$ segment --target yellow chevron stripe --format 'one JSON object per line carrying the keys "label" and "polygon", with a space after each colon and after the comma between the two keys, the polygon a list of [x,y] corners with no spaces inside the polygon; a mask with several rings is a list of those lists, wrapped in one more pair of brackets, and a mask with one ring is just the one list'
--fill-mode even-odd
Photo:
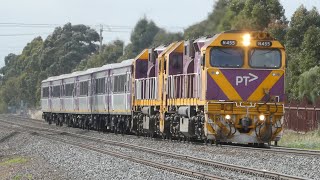
{"label": "yellow chevron stripe", "polygon": [[[266,78],[257,88],[250,96],[248,99],[248,101],[260,101],[265,95],[264,90],[270,90],[282,76],[283,76],[284,72],[283,70],[273,70]],[[274,75],[275,74],[277,75]]]}
{"label": "yellow chevron stripe", "polygon": [[[238,93],[226,78],[219,69],[209,69],[208,71],[210,75],[214,80],[227,97],[231,100],[236,100],[241,101],[242,99],[240,95]],[[216,74],[216,72],[219,72],[219,74]]]}

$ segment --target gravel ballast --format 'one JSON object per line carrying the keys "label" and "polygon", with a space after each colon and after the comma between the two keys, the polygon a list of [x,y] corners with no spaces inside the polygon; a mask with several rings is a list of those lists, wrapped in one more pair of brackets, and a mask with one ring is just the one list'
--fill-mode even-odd
{"label": "gravel ballast", "polygon": [[[198,145],[187,143],[173,142],[154,140],[149,138],[130,136],[126,136],[110,134],[100,133],[93,131],[89,131],[64,127],[59,128],[54,125],[39,124],[39,126],[55,128],[71,132],[79,133],[90,136],[102,138],[110,140],[124,142],[138,145],[160,150],[182,154],[227,163],[232,164],[264,170],[266,170],[297,176],[313,179],[320,179],[320,173],[318,173],[320,166],[320,157],[314,156],[307,156],[288,154],[279,154],[272,152],[264,152],[252,150],[246,150],[223,146],[221,147]],[[34,124],[36,123],[26,121],[23,123]],[[158,158],[162,161],[166,161],[166,159]],[[184,166],[188,166],[187,163],[183,163]],[[117,162],[120,159],[115,158]],[[20,119],[18,123],[21,123]],[[127,149],[122,151],[128,151]]]}
{"label": "gravel ballast", "polygon": [[[184,176],[161,170],[135,163],[125,160],[83,149],[37,136],[30,135],[29,133],[20,133],[1,143],[0,153],[1,157],[23,157],[27,159],[33,159],[27,163],[32,164],[19,169],[15,169],[15,173],[10,176],[2,177],[0,175],[0,179],[13,179],[18,176],[23,175],[27,178],[32,176],[32,179],[193,179]],[[1,128],[0,131],[0,138],[4,137],[12,132]]]}

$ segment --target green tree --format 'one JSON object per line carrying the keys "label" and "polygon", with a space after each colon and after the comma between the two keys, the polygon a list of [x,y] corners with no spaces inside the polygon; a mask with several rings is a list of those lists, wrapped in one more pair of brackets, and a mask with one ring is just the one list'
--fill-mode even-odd
{"label": "green tree", "polygon": [[316,66],[310,69],[310,70],[303,73],[299,76],[298,86],[299,92],[299,98],[302,99],[305,97],[310,101],[314,103],[315,103],[318,98],[319,96],[320,98],[320,67],[318,66]]}
{"label": "green tree", "polygon": [[212,35],[219,32],[229,30],[266,30],[268,31],[277,38],[283,41],[286,27],[288,23],[284,14],[284,10],[282,6],[278,0],[263,0],[259,1],[253,0],[218,0],[214,6],[212,13],[210,13],[207,19],[201,22],[191,26],[185,30],[184,38],[196,38],[200,36],[208,35]]}
{"label": "green tree", "polygon": [[184,38],[187,39],[195,39],[199,37],[204,36],[206,33],[206,27],[207,21],[203,21],[199,23],[197,23],[191,26],[186,29],[185,28],[184,34]]}
{"label": "green tree", "polygon": [[299,77],[303,72],[307,71],[311,68],[319,63],[318,58],[320,57],[316,50],[319,49],[319,34],[320,20],[320,16],[316,8],[314,8],[309,11],[303,6],[300,6],[293,15],[291,19],[290,25],[287,31],[285,38],[286,43],[285,44],[287,51],[288,66],[287,73],[287,93],[291,99],[299,98],[299,90],[298,85]]}
{"label": "green tree", "polygon": [[183,39],[183,37],[182,33],[172,33],[165,31],[167,30],[161,29],[160,29],[158,33],[155,36],[153,40],[153,42],[152,46],[156,46],[155,47],[163,44],[164,45],[170,44],[171,43],[175,41],[179,41]]}
{"label": "green tree", "polygon": [[159,32],[160,28],[152,21],[150,21],[145,18],[139,20],[135,26],[130,38],[131,42],[131,43],[127,45],[124,51],[124,55],[123,56],[119,58],[119,61],[126,59],[133,58],[139,54],[142,50],[151,46],[153,42],[155,35]]}
{"label": "green tree", "polygon": [[286,18],[285,18],[283,6],[280,4],[279,0],[263,0],[259,1],[253,0],[245,0],[247,1],[239,0],[232,0],[229,7],[228,11],[231,11],[229,19],[223,19],[231,22],[231,29],[235,29],[256,30],[264,30],[268,27],[270,23],[277,21],[286,22]]}
{"label": "green tree", "polygon": [[10,54],[5,58],[5,66],[0,69],[0,75],[2,73],[0,91],[0,109],[3,113],[8,106],[19,106],[21,101],[26,102],[31,107],[39,106],[40,94],[40,87],[41,81],[49,76],[58,75],[65,73],[70,73],[78,64],[81,60],[86,58],[96,51],[97,47],[94,43],[99,40],[99,36],[96,31],[84,25],[72,25],[69,23],[63,27],[59,27],[43,41],[41,37],[37,37],[27,44],[20,55]]}
{"label": "green tree", "polygon": [[97,50],[97,45],[93,43],[99,41],[99,36],[97,32],[89,27],[84,25],[72,25],[69,23],[61,27],[56,28],[52,35],[49,35],[47,39],[44,42],[42,53],[40,59],[40,65],[41,69],[46,71],[48,76],[58,75],[71,72],[81,61],[81,60],[86,58]]}
{"label": "green tree", "polygon": [[228,4],[230,4],[230,0],[219,0],[214,4],[213,11],[213,12],[209,14],[207,19],[201,22],[195,24],[187,28],[184,32],[184,37],[187,39],[195,39],[202,36],[208,35],[212,35],[219,32],[221,28],[224,30],[225,29],[220,27],[223,25],[221,25],[222,21],[226,16],[227,10],[229,8]]}
{"label": "green tree", "polygon": [[317,66],[315,65],[320,65],[320,26],[318,27],[312,26],[305,32],[303,42],[302,40],[301,50],[299,54],[299,64],[300,72],[304,72],[309,70],[311,68]]}
{"label": "green tree", "polygon": [[102,49],[102,53],[98,53],[98,52],[94,54],[87,59],[82,60],[81,62],[75,70],[84,70],[90,68],[103,66],[103,65],[117,62],[118,58],[123,55],[123,48],[124,44],[123,41],[117,40],[108,44],[103,45]]}

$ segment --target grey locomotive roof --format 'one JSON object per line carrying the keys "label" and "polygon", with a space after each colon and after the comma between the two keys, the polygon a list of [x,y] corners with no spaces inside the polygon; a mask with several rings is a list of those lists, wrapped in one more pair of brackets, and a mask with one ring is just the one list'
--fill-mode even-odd
{"label": "grey locomotive roof", "polygon": [[108,64],[101,67],[93,68],[88,69],[84,71],[77,71],[69,74],[65,74],[57,76],[50,77],[45,80],[42,81],[42,83],[47,82],[53,81],[70,78],[85,75],[90,74],[96,72],[105,71],[103,70],[114,69],[129,66],[133,64],[134,59],[127,59],[129,60],[125,60],[120,63]]}

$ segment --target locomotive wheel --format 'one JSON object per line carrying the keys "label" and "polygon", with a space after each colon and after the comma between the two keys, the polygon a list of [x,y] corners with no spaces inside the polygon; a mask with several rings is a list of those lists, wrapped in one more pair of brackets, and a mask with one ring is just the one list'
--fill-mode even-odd
{"label": "locomotive wheel", "polygon": [[165,134],[161,134],[162,140],[165,140],[166,139],[166,135]]}
{"label": "locomotive wheel", "polygon": [[59,124],[59,118],[56,118],[55,121],[56,126],[59,126],[60,122]]}
{"label": "locomotive wheel", "polygon": [[220,142],[221,141],[217,140],[215,142],[216,146],[219,146]]}
{"label": "locomotive wheel", "polygon": [[214,144],[214,140],[210,139],[209,140],[209,144],[212,145]]}
{"label": "locomotive wheel", "polygon": [[208,139],[206,138],[203,139],[205,145],[209,144],[208,143]]}

